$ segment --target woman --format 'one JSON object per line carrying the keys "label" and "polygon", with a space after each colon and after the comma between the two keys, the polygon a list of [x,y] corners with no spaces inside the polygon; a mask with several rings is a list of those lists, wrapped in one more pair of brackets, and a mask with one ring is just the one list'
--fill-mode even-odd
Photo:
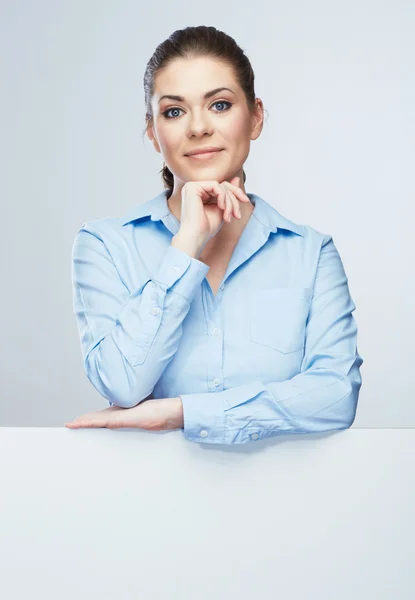
{"label": "woman", "polygon": [[349,428],[354,421],[361,382],[360,367],[363,361],[357,350],[357,327],[352,313],[355,308],[341,260],[331,236],[288,220],[257,194],[246,194],[244,166],[252,141],[259,137],[263,124],[263,104],[254,92],[254,76],[249,60],[232,38],[212,27],[199,26],[176,31],[158,47],[147,65],[144,80],[147,113],[145,132],[166,163],[163,169],[164,192],[133,208],[123,219],[106,218],[84,223],[76,237],[73,249],[74,302],[87,378],[112,406],[76,419],[67,427],[134,427],[152,430],[183,428],[187,440],[229,444],[243,443],[280,434],[319,432]]}

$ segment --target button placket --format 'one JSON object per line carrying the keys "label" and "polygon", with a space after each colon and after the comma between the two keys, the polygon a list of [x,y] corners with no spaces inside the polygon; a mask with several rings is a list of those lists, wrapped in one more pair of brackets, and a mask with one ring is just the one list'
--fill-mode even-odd
{"label": "button placket", "polygon": [[[212,348],[212,352],[213,360],[210,366],[209,370],[212,375],[218,375],[218,373],[223,373],[223,350],[221,334],[221,328],[215,327],[212,331],[212,338],[211,343],[213,344]],[[222,378],[217,376],[210,379],[211,385],[214,389],[211,391],[217,391],[217,389],[222,383]]]}

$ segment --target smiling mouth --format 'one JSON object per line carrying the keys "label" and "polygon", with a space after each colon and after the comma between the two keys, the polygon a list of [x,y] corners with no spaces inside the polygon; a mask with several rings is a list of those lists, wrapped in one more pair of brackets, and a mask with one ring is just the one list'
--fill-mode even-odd
{"label": "smiling mouth", "polygon": [[189,155],[185,155],[189,158],[199,160],[206,160],[210,158],[214,157],[219,154],[222,150],[218,150],[216,151],[206,152],[195,154]]}

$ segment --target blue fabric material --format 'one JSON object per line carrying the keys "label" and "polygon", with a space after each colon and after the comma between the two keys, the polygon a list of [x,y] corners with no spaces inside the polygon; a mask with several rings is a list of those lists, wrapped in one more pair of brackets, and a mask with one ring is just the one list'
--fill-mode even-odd
{"label": "blue fabric material", "polygon": [[75,236],[72,254],[73,300],[86,376],[98,392],[112,404],[128,408],[147,398],[181,397],[184,411],[184,435],[189,441],[224,444],[239,444],[287,433],[312,433],[349,428],[354,421],[362,379],[360,370],[363,360],[357,350],[357,324],[352,314],[356,307],[351,297],[344,268],[332,236],[288,220],[257,194],[247,193],[254,209],[235,249],[219,290],[215,297],[206,277],[210,267],[169,244],[181,224],[170,211],[165,190],[152,199],[135,207],[123,218],[104,218],[85,222]]}

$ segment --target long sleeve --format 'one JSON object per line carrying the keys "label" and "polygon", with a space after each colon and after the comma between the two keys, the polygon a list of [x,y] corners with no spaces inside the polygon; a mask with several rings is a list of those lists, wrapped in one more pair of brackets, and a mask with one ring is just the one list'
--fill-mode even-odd
{"label": "long sleeve", "polygon": [[331,236],[325,235],[321,245],[314,283],[313,295],[307,320],[304,354],[300,372],[288,380],[267,382],[255,381],[219,392],[186,394],[181,395],[184,417],[184,435],[189,441],[223,444],[246,443],[250,441],[287,433],[310,433],[345,429],[351,426],[355,418],[359,393],[362,382],[360,370],[363,360],[357,349],[357,326],[352,313],[356,308],[349,291],[348,282],[341,259]]}
{"label": "long sleeve", "polygon": [[79,332],[84,366],[87,377],[99,393],[113,404],[125,408],[133,407],[150,395],[159,378],[178,348],[182,334],[182,323],[188,312],[195,293],[210,267],[173,246],[169,246],[156,272],[136,290],[130,294],[117,269],[105,243],[98,232],[84,224],[77,234],[73,245],[72,260],[73,304]]}

